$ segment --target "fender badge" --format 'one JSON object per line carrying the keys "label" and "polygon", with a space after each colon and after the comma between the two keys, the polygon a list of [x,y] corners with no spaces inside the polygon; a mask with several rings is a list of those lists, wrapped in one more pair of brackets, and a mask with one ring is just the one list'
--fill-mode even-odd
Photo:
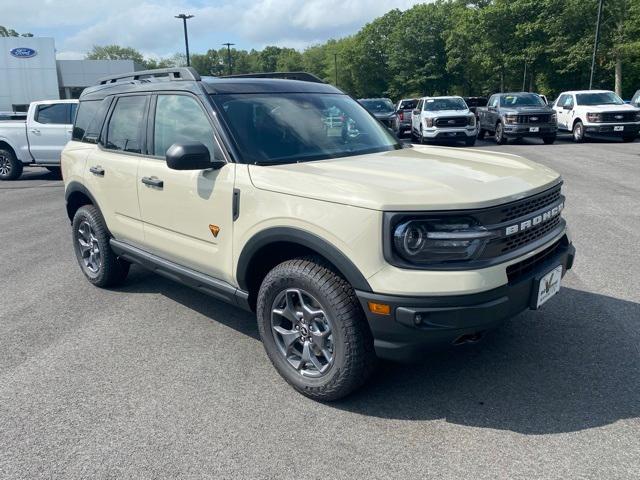
{"label": "fender badge", "polygon": [[220,230],[220,227],[216,225],[210,224],[209,227],[209,229],[214,237],[216,239]]}

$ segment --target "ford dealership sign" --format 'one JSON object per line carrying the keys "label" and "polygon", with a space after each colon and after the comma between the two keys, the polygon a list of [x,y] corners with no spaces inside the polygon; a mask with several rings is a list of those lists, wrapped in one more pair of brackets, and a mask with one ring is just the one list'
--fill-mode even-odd
{"label": "ford dealership sign", "polygon": [[10,50],[10,54],[15,57],[20,58],[29,58],[33,57],[37,55],[37,51],[31,48],[24,47],[20,47],[18,48],[14,48]]}

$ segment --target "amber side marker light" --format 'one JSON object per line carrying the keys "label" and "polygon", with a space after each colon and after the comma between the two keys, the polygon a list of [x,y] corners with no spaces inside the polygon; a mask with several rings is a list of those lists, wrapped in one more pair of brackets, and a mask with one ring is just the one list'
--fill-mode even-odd
{"label": "amber side marker light", "polygon": [[216,225],[210,224],[209,227],[210,230],[215,239],[217,237],[220,230],[220,227]]}
{"label": "amber side marker light", "polygon": [[383,315],[390,315],[390,305],[386,304],[369,301],[368,304],[369,310],[373,313]]}

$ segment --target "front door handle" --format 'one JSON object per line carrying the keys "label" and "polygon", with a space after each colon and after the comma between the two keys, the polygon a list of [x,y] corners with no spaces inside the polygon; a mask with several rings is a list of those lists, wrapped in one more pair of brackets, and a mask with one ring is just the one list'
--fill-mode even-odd
{"label": "front door handle", "polygon": [[38,135],[42,132],[38,129],[32,128],[31,131],[31,133]]}
{"label": "front door handle", "polygon": [[142,181],[143,184],[159,188],[163,188],[163,181],[155,177],[142,177],[141,181]]}
{"label": "front door handle", "polygon": [[104,176],[105,172],[105,170],[100,166],[93,166],[89,169],[92,174],[99,176]]}

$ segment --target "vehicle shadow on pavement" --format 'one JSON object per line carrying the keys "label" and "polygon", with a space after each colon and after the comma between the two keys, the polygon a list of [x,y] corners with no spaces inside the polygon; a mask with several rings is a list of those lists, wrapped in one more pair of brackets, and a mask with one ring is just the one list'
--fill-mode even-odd
{"label": "vehicle shadow on pavement", "polygon": [[139,267],[133,266],[125,284],[117,289],[119,291],[133,293],[159,293],[176,302],[209,318],[214,322],[222,324],[254,339],[260,341],[255,315],[188,287]]}
{"label": "vehicle shadow on pavement", "polygon": [[407,420],[432,420],[443,419],[448,422],[468,426],[506,430],[532,435],[577,431],[610,424],[622,419],[640,417],[640,365],[638,323],[640,319],[640,304],[564,287],[560,294],[538,312],[525,312],[486,337],[484,342],[459,350],[455,348],[427,355],[418,366],[382,363],[376,375],[363,389],[342,401],[330,404],[336,408],[374,417]]}

